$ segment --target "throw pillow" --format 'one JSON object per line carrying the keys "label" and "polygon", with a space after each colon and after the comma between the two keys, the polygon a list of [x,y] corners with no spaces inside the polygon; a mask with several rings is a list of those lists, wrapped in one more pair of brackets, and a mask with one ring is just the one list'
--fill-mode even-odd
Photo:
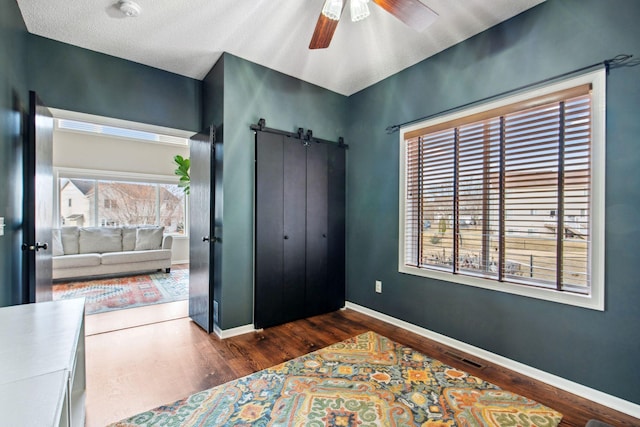
{"label": "throw pillow", "polygon": [[136,242],[137,227],[133,226],[124,226],[122,229],[122,241],[123,251],[134,251]]}
{"label": "throw pillow", "polygon": [[53,229],[52,232],[52,256],[60,256],[64,255],[64,252],[62,242],[60,229]]}
{"label": "throw pillow", "polygon": [[96,253],[117,252],[122,251],[122,228],[96,227],[88,227],[86,228],[81,228],[79,234],[79,253]]}
{"label": "throw pillow", "polygon": [[65,255],[75,254],[79,254],[79,247],[78,243],[79,233],[79,228],[76,226],[65,226],[60,229],[60,233],[63,250]]}
{"label": "throw pillow", "polygon": [[154,250],[161,249],[162,245],[163,235],[164,231],[164,227],[156,227],[152,228],[137,228],[135,251],[150,250]]}

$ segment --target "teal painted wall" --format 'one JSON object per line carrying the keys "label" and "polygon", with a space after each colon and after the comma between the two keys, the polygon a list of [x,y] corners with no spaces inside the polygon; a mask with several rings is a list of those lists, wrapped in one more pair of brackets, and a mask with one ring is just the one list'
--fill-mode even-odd
{"label": "teal painted wall", "polygon": [[15,0],[0,0],[0,175],[0,217],[4,217],[6,225],[4,236],[0,236],[0,307],[18,303],[20,299],[19,291],[21,260],[20,246],[22,238],[19,230],[22,212],[22,143],[21,138],[22,118],[18,111],[21,105],[26,108],[28,100],[26,77],[26,61],[25,50],[27,33],[25,25]]}
{"label": "teal painted wall", "polygon": [[51,107],[163,126],[179,129],[198,131],[200,127],[201,108],[200,101],[202,84],[200,81],[108,55],[81,48],[34,35],[28,35],[28,78],[30,89],[36,90],[44,102]]}
{"label": "teal painted wall", "polygon": [[[347,119],[347,98],[341,95],[291,77],[229,54],[224,54],[222,58],[224,65],[224,225],[222,279],[222,288],[215,298],[219,301],[219,325],[223,330],[253,323],[253,239],[254,135],[250,128],[250,124],[256,124],[261,117],[266,119],[267,127],[289,131],[295,131],[300,127],[313,130],[316,137],[333,140],[345,134]],[[205,97],[203,104],[205,111],[214,111],[206,105],[217,100]],[[205,92],[208,83],[205,79]]]}
{"label": "teal painted wall", "polygon": [[[640,290],[637,268],[640,251],[640,148],[640,67],[613,70],[608,78],[607,103],[606,242],[606,311],[601,312],[398,273],[398,134],[387,135],[384,127],[426,116],[604,60],[621,53],[640,55],[640,2],[633,0],[549,0],[539,6],[358,93],[349,98],[348,227],[347,260],[348,300],[456,339],[633,402],[640,403],[638,383],[640,379]],[[374,293],[374,280],[383,280],[383,295]]]}
{"label": "teal painted wall", "polygon": [[[203,80],[202,85],[202,118],[201,129],[205,129],[212,124],[219,128],[222,125],[224,117],[224,63],[225,55],[222,55]],[[223,140],[223,134],[216,134],[217,140]]]}

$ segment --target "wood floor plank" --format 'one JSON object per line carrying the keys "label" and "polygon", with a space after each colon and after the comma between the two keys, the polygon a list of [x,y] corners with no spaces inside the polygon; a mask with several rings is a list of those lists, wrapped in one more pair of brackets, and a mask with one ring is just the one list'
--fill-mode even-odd
{"label": "wood floor plank", "polygon": [[[563,413],[562,427],[583,426],[592,417],[616,426],[640,426],[639,420],[490,363],[463,353],[400,328],[351,310],[341,310],[334,312],[222,340],[207,334],[187,318],[180,319],[92,335],[86,337],[87,379],[87,427],[102,426],[148,409],[180,399],[197,392],[275,365],[345,339],[371,330],[441,361],[491,382],[503,388],[536,400]],[[465,363],[453,357],[451,353],[460,355],[482,366]]]}

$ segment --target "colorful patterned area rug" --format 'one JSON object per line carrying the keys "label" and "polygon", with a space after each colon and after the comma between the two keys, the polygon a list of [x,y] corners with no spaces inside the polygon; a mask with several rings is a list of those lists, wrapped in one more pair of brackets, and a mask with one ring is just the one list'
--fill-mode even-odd
{"label": "colorful patterned area rug", "polygon": [[53,299],[58,300],[85,297],[85,311],[87,315],[122,309],[138,307],[148,305],[171,302],[188,299],[189,284],[189,269],[174,269],[169,273],[160,272],[149,274],[82,281],[67,282],[53,285]]}
{"label": "colorful patterned area rug", "polygon": [[562,418],[561,414],[532,400],[501,389],[490,383],[403,346],[373,332],[363,334],[279,365],[192,395],[184,399],[134,416],[111,425],[111,427],[150,426],[343,426],[347,427],[384,426],[495,426],[550,427],[557,426]]}

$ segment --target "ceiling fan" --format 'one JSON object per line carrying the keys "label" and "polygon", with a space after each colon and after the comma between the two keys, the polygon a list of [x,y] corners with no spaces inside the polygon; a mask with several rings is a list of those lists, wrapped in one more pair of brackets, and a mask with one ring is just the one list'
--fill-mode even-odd
{"label": "ceiling fan", "polygon": [[[430,24],[434,22],[438,15],[419,0],[374,0],[372,1],[410,27],[420,32],[427,28]],[[320,49],[327,48],[331,41],[346,2],[346,0],[325,0],[324,4],[316,25],[309,47],[309,49]],[[368,0],[350,0],[351,21],[357,22],[369,16]]]}

